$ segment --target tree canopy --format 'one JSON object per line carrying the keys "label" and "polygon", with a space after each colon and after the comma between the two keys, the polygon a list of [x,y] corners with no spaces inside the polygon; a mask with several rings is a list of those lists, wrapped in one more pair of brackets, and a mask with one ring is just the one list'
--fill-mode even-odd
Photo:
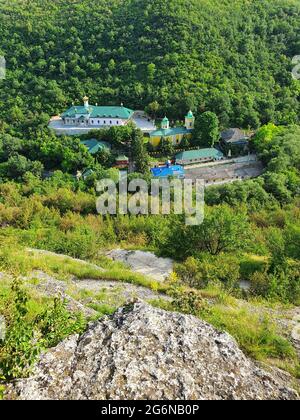
{"label": "tree canopy", "polygon": [[92,103],[114,105],[122,103],[134,109],[148,109],[152,116],[159,117],[168,114],[173,120],[181,119],[189,108],[196,112],[211,111],[217,114],[222,127],[230,125],[255,128],[261,123],[291,124],[299,122],[299,98],[300,84],[291,77],[292,57],[299,53],[300,9],[299,3],[291,0],[238,0],[222,2],[215,0],[140,0],[86,0],[79,2],[64,0],[54,0],[48,3],[43,0],[20,1],[2,0],[0,6],[0,55],[5,56],[7,64],[6,79],[0,81],[1,96],[0,105],[0,130],[19,131],[23,136],[45,127],[51,115],[55,115],[65,110],[72,102],[81,103],[83,95],[88,95]]}
{"label": "tree canopy", "polygon": [[203,113],[196,118],[195,124],[195,128],[193,132],[193,144],[202,147],[213,147],[215,143],[219,140],[220,135],[218,118],[215,113],[208,111]]}

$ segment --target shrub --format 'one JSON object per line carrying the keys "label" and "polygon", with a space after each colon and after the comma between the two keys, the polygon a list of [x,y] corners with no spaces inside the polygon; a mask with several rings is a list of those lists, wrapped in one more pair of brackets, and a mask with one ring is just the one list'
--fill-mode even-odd
{"label": "shrub", "polygon": [[198,259],[191,257],[188,258],[184,264],[175,264],[175,271],[179,278],[186,284],[191,287],[200,288],[204,288],[213,283],[220,283],[224,288],[231,289],[237,287],[240,275],[240,269],[238,260],[233,256],[222,254],[215,257],[207,254],[202,254]]}
{"label": "shrub", "polygon": [[[60,299],[56,298],[45,306],[41,303],[33,305],[28,293],[24,288],[20,280],[16,279],[13,282],[10,293],[4,297],[5,301],[1,306],[5,307],[6,333],[4,340],[0,341],[0,379],[6,381],[26,376],[30,373],[30,369],[42,349],[54,346],[70,334],[82,332],[85,326],[85,320],[81,314],[72,314],[67,311],[65,302]],[[41,312],[37,316],[31,307],[34,307]]]}
{"label": "shrub", "polygon": [[263,272],[255,272],[251,278],[251,290],[252,294],[276,301],[287,303],[299,304],[300,300],[300,284],[299,265],[295,264],[289,266],[284,269],[277,269],[273,272],[268,271],[267,269]]}
{"label": "shrub", "polygon": [[205,301],[202,297],[200,293],[195,290],[191,289],[182,289],[174,287],[169,293],[173,300],[172,305],[174,310],[187,314],[191,314],[195,316],[199,316],[208,307]]}
{"label": "shrub", "polygon": [[37,339],[36,331],[33,327],[32,323],[27,321],[28,309],[27,305],[28,301],[28,296],[21,286],[22,285],[17,279],[13,284],[12,289],[13,295],[9,313],[7,320],[8,324],[4,341],[0,342],[0,378],[3,379],[8,380],[22,376],[27,374],[32,363],[33,363],[41,348],[40,343]]}
{"label": "shrub", "polygon": [[73,314],[67,311],[66,306],[66,301],[59,298],[54,298],[52,305],[46,308],[43,313],[36,318],[35,323],[42,335],[44,347],[53,347],[68,336],[72,334],[81,332],[84,329],[85,321],[81,313]]}

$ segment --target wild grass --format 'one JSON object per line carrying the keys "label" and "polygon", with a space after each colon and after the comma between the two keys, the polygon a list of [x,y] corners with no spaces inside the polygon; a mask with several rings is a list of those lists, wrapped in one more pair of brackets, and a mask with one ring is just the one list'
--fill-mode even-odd
{"label": "wild grass", "polygon": [[166,292],[168,288],[166,285],[138,273],[134,273],[124,265],[120,263],[111,261],[104,257],[100,258],[99,261],[103,267],[97,267],[94,263],[76,260],[70,257],[57,255],[49,253],[43,253],[39,251],[28,250],[8,241],[5,246],[0,246],[0,269],[13,274],[19,274],[26,275],[36,270],[40,270],[57,276],[61,279],[66,279],[72,276],[78,279],[107,280],[133,284],[151,289],[162,293]]}
{"label": "wild grass", "polygon": [[296,355],[292,345],[286,339],[279,335],[275,326],[269,318],[254,314],[244,308],[235,308],[217,304],[211,307],[209,310],[202,313],[202,318],[213,325],[219,330],[228,332],[236,339],[242,349],[250,356],[258,360],[264,360],[268,358],[290,359],[294,359]]}
{"label": "wild grass", "polygon": [[[197,290],[197,295],[202,297],[203,303],[199,305],[199,310],[195,315],[195,307],[193,303],[189,310],[189,301],[185,300],[178,305],[178,293],[175,301],[171,302],[167,302],[161,299],[152,300],[151,305],[170,311],[177,311],[181,312],[184,308],[185,313],[191,313],[212,325],[220,331],[229,333],[236,341],[245,354],[254,359],[282,369],[287,371],[295,377],[299,377],[300,370],[299,363],[295,350],[289,340],[285,338],[271,318],[259,310],[259,306],[255,306],[248,302],[248,306],[241,306],[240,301],[229,295],[224,290],[220,290],[217,286],[213,286],[204,290]],[[184,299],[184,289],[180,290]]]}
{"label": "wild grass", "polygon": [[264,256],[260,256],[252,254],[246,254],[241,258],[240,263],[240,270],[241,278],[245,280],[250,280],[252,275],[256,272],[259,271],[259,272],[263,272],[268,262],[268,258]]}
{"label": "wild grass", "polygon": [[113,307],[107,304],[102,304],[92,303],[88,305],[90,308],[95,310],[98,314],[102,316],[114,314],[113,313],[116,311],[117,307]]}

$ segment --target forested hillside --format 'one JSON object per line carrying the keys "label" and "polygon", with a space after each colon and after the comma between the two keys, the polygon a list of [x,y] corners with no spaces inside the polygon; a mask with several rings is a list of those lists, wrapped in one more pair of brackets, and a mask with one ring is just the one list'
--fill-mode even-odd
{"label": "forested hillside", "polygon": [[[138,297],[164,309],[193,315],[211,324],[220,331],[230,332],[247,356],[287,371],[299,390],[300,368],[300,333],[298,329],[300,288],[300,82],[292,78],[292,58],[300,53],[300,0],[0,0],[0,57],[4,56],[7,62],[6,79],[0,80],[0,401],[7,384],[30,374],[32,366],[40,352],[53,347],[72,334],[84,332],[88,322],[113,312],[130,299]],[[157,152],[147,145],[141,131],[131,124],[93,132],[93,136],[112,147],[91,154],[81,142],[89,137],[58,137],[47,128],[50,117],[61,113],[73,102],[82,102],[83,95],[88,95],[92,104],[117,105],[123,102],[126,107],[145,110],[158,119],[167,115],[171,124],[184,117],[188,109],[192,109],[196,122],[191,145],[186,135],[186,148],[204,146],[201,140],[215,145],[221,128],[233,126],[256,131],[241,155],[254,152],[265,169],[258,178],[207,187],[205,195],[205,219],[200,226],[186,226],[184,215],[132,215],[100,216],[96,208],[96,181],[106,178],[119,182],[119,170],[113,167],[118,156],[125,153],[135,164],[135,172],[128,175],[129,180],[143,177],[150,187],[151,175],[149,167],[174,155],[177,150],[166,140]],[[130,265],[108,258],[108,251],[117,248],[126,253],[148,251],[165,258],[174,270],[161,281],[130,269]],[[4,319],[6,336],[1,339],[1,323]],[[166,360],[177,360],[169,355]]]}
{"label": "forested hillside", "polygon": [[158,116],[167,113],[173,119],[181,118],[188,108],[199,110],[211,110],[217,113],[223,126],[232,125],[256,128],[260,123],[274,122],[280,124],[299,122],[299,83],[291,78],[292,57],[300,52],[300,6],[298,2],[283,0],[237,0],[233,1],[201,0],[90,0],[55,0],[48,2],[41,0],[8,1],[2,0],[0,6],[0,55],[7,57],[7,79],[0,81],[0,130],[8,129],[27,133],[26,127],[42,126],[47,123],[49,115],[61,112],[74,100],[80,101],[84,94],[89,94],[93,103],[116,104],[123,102],[129,107],[140,109],[150,105],[155,101],[159,102]]}

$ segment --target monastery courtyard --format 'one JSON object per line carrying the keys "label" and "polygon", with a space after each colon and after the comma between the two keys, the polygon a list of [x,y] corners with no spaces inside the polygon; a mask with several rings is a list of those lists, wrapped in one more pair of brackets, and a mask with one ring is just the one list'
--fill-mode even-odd
{"label": "monastery courtyard", "polygon": [[244,158],[245,159],[228,160],[218,164],[213,163],[191,167],[185,167],[185,178],[194,180],[199,179],[204,179],[206,185],[218,185],[228,183],[239,180],[242,180],[259,177],[263,172],[263,164],[257,160]]}

